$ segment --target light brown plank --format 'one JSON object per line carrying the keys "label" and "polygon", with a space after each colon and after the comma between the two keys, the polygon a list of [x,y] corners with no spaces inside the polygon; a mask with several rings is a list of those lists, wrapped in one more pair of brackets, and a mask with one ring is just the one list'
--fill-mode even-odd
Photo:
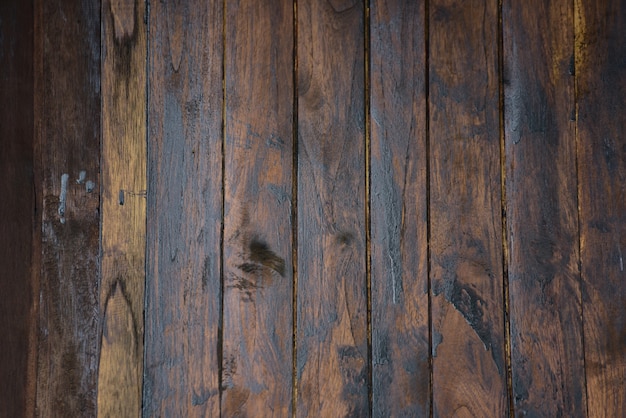
{"label": "light brown plank", "polygon": [[293,84],[293,2],[283,0],[242,0],[226,2],[225,123],[224,294],[222,416],[290,416],[292,407],[293,293],[292,236]]}
{"label": "light brown plank", "polygon": [[433,365],[433,412],[435,417],[464,416],[505,416],[508,412],[508,404],[504,350],[504,327],[499,120],[499,87],[497,47],[498,5],[495,0],[458,2],[451,0],[429,1],[429,32],[430,180],[430,211]]}
{"label": "light brown plank", "polygon": [[582,339],[576,173],[575,125],[573,6],[571,1],[548,1],[534,0],[523,3],[507,0],[503,2],[504,97],[506,156],[506,206],[509,246],[510,314],[513,397],[516,414],[532,416],[584,416],[586,412]]}
{"label": "light brown plank", "polygon": [[[35,16],[34,63],[36,133],[35,192],[37,196],[37,222],[41,221],[41,247],[35,246],[40,252],[40,264],[33,266],[40,273],[39,312],[39,335],[36,415],[66,417],[95,415],[100,319],[98,299],[100,275],[99,239],[100,171],[100,2],[92,0],[34,1]],[[86,181],[93,182],[93,189],[87,190]]]}
{"label": "light brown plank", "polygon": [[139,416],[141,411],[141,390],[143,371],[143,352],[146,222],[146,41],[145,4],[143,0],[125,1],[105,0],[102,5],[103,30],[102,39],[102,200],[101,204],[102,224],[102,281],[100,291],[100,308],[103,316],[98,377],[98,417]]}
{"label": "light brown plank", "polygon": [[373,416],[428,416],[430,412],[429,319],[427,264],[427,208],[425,58],[425,2],[392,0],[371,2],[371,51],[371,247]]}
{"label": "light brown plank", "polygon": [[222,217],[222,2],[198,1],[184,2],[171,1],[150,3],[149,53],[148,196],[147,266],[144,403],[143,416],[172,416],[191,417],[220,416],[220,348],[219,331],[221,304],[221,272],[220,249]]}
{"label": "light brown plank", "polygon": [[623,38],[626,27],[626,8],[622,0],[576,0],[575,4],[576,44],[577,119],[578,168],[583,294],[583,309],[586,375],[589,417],[603,417],[622,416],[626,408],[626,285],[626,190],[624,186],[626,179],[626,120],[623,115],[626,102],[626,43]]}

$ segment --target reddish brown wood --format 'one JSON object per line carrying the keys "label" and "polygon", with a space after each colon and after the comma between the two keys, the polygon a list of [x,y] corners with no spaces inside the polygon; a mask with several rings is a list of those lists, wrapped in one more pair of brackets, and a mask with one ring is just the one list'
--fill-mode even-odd
{"label": "reddish brown wood", "polygon": [[298,168],[298,235],[297,378],[297,416],[355,416],[364,417],[369,415],[368,396],[367,294],[366,279],[364,95],[364,18],[363,3],[355,1],[299,2],[298,5]]}
{"label": "reddish brown wood", "polygon": [[570,1],[545,2],[534,0],[523,3],[508,1],[503,2],[504,98],[506,152],[507,237],[509,246],[510,314],[513,397],[516,414],[532,416],[585,416],[586,408],[581,319],[578,226],[576,175],[574,71],[573,64],[573,7]]}
{"label": "reddish brown wood", "polygon": [[198,1],[184,2],[151,2],[149,30],[148,182],[147,261],[145,357],[143,412],[144,416],[219,416],[220,406],[220,348],[219,331],[221,304],[221,272],[220,249],[222,217],[222,2]]}
{"label": "reddish brown wood", "polygon": [[0,319],[0,334],[2,338],[0,345],[0,417],[32,416],[35,391],[35,376],[36,342],[33,338],[37,323],[36,309],[37,289],[36,276],[32,277],[31,265],[36,264],[37,257],[32,255],[35,224],[34,164],[33,73],[33,2],[13,1],[2,1],[0,5],[0,104],[0,186]]}
{"label": "reddish brown wood", "polygon": [[425,28],[425,10],[423,2],[393,0],[371,2],[371,170],[371,247],[373,416],[428,416],[430,409],[429,327],[427,261],[427,182],[426,171]]}
{"label": "reddish brown wood", "polygon": [[433,411],[435,417],[464,416],[505,416],[508,412],[508,404],[504,350],[504,322],[501,209],[497,33],[498,23],[498,5],[496,1],[471,1],[435,0],[429,2],[429,32],[430,180],[430,232],[432,297]]}
{"label": "reddish brown wood", "polygon": [[626,93],[626,43],[623,38],[626,27],[626,8],[620,0],[576,0],[576,69],[578,112],[577,128],[581,241],[581,256],[583,287],[583,308],[586,376],[588,401],[588,417],[622,416],[626,409],[626,286],[626,188],[626,120],[623,116]]}
{"label": "reddish brown wood", "polygon": [[[98,295],[99,273],[100,134],[100,3],[89,0],[69,1],[35,1],[35,58],[36,102],[35,106],[37,159],[36,193],[41,193],[41,246],[41,272],[39,324],[39,345],[37,391],[37,415],[54,416],[94,416],[96,409],[96,382],[98,359],[99,322]],[[86,188],[86,181],[91,181],[94,187]]]}
{"label": "reddish brown wood", "polygon": [[290,416],[292,407],[292,362],[293,340],[292,302],[293,286],[291,209],[292,205],[293,115],[293,5],[292,1],[256,0],[226,1],[225,122],[224,295],[222,416]]}

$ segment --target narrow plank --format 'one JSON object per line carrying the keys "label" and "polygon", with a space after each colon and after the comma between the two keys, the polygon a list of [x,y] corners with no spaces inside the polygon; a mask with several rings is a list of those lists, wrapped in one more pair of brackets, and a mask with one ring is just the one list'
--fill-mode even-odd
{"label": "narrow plank", "polygon": [[371,2],[371,41],[370,45],[371,67],[371,247],[373,416],[430,416],[429,321],[427,255],[427,185],[426,170],[425,21],[424,2],[392,0]]}
{"label": "narrow plank", "polygon": [[364,12],[362,2],[354,1],[298,2],[297,16],[298,96],[298,222],[297,391],[297,416],[368,416],[368,365],[365,211],[364,70]]}
{"label": "narrow plank", "polygon": [[[40,291],[37,397],[37,415],[56,416],[92,416],[96,414],[96,394],[98,359],[100,259],[99,255],[100,155],[100,2],[91,0],[35,1],[35,66],[36,100],[35,119],[38,126],[36,132],[36,193],[41,193],[41,244]],[[87,181],[94,186],[87,189]]]}
{"label": "narrow plank", "polygon": [[139,416],[141,412],[141,390],[143,370],[143,317],[145,274],[146,218],[146,46],[145,2],[140,0],[121,2],[106,0],[102,3],[102,167],[101,238],[102,254],[100,298],[100,309],[102,317],[98,379],[97,413],[101,417],[128,416]]}
{"label": "narrow plank", "polygon": [[626,27],[626,8],[623,1],[616,0],[576,0],[576,44],[577,124],[582,274],[583,286],[583,312],[585,347],[585,360],[589,417],[622,416],[626,408],[626,309],[625,263],[626,233],[626,120],[623,116],[626,93],[626,43],[623,38]]}
{"label": "narrow plank", "polygon": [[547,2],[534,0],[523,3],[505,0],[503,4],[504,103],[507,215],[509,250],[509,276],[512,382],[513,397],[516,414],[532,416],[584,416],[586,412],[580,294],[575,132],[573,5],[570,1]]}
{"label": "narrow plank", "polygon": [[33,42],[34,12],[32,2],[14,1],[4,1],[0,5],[0,104],[0,159],[0,252],[0,333],[2,340],[0,347],[0,417],[25,417],[34,415],[35,374],[36,344],[32,338],[37,327],[36,295],[38,286],[31,276],[31,266],[36,265],[37,257],[32,255],[35,214],[34,176],[33,61]]}
{"label": "narrow plank", "polygon": [[197,0],[186,2],[150,2],[149,45],[148,201],[147,262],[144,403],[143,416],[219,416],[220,410],[220,352],[219,329],[221,305],[221,271],[220,248],[222,214],[222,2],[206,2]]}
{"label": "narrow plank", "polygon": [[225,56],[225,138],[224,271],[222,416],[290,416],[292,407],[293,293],[292,240],[291,207],[292,203],[293,99],[293,2],[269,0],[226,1]]}
{"label": "narrow plank", "polygon": [[504,349],[504,324],[500,161],[498,56],[497,51],[498,1],[471,1],[435,0],[429,2],[429,30],[430,182],[430,213],[432,309],[433,401],[434,417],[463,416],[505,416],[508,412],[508,403]]}

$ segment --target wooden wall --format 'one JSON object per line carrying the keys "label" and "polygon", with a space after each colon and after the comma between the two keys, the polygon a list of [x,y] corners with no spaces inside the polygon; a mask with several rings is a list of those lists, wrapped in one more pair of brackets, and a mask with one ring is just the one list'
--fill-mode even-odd
{"label": "wooden wall", "polygon": [[626,5],[619,0],[468,0],[273,1],[9,0],[0,5],[0,417],[43,416],[328,416],[495,417],[514,416],[621,417],[626,409],[626,187],[626,37]]}

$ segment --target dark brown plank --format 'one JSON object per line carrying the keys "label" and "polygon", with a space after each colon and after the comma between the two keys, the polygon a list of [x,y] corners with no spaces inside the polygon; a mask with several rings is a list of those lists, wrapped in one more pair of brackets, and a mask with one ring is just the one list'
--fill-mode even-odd
{"label": "dark brown plank", "polygon": [[368,416],[368,370],[365,208],[364,73],[364,18],[363,3],[355,1],[298,2],[298,165],[298,237],[297,410],[297,416]]}
{"label": "dark brown plank", "polygon": [[145,344],[144,416],[219,416],[219,372],[220,368],[218,331],[221,309],[220,252],[222,205],[222,2],[198,1],[184,2],[150,2],[149,52],[149,77],[147,266]]}
{"label": "dark brown plank", "polygon": [[225,122],[224,292],[222,416],[290,416],[292,407],[293,295],[292,238],[291,207],[292,203],[293,113],[293,2],[269,0],[226,1]]}
{"label": "dark brown plank", "polygon": [[426,147],[425,48],[425,8],[423,2],[393,0],[371,2],[371,94],[371,249],[373,416],[428,416],[430,412],[429,323],[427,255]]}
{"label": "dark brown plank", "polygon": [[506,0],[503,4],[504,111],[508,240],[512,383],[515,414],[533,416],[584,416],[586,412],[582,339],[582,325],[580,289],[575,133],[575,106],[573,62],[574,39],[573,7],[571,1],[552,1],[533,0],[522,3]]}
{"label": "dark brown plank", "polygon": [[626,270],[625,265],[626,241],[626,120],[623,115],[626,102],[626,43],[623,38],[626,27],[626,8],[622,0],[576,0],[576,69],[578,112],[577,125],[582,272],[583,286],[583,310],[588,408],[588,417],[622,416],[626,408],[626,311]]}
{"label": "dark brown plank", "polygon": [[102,37],[102,190],[101,217],[102,278],[100,290],[100,308],[103,317],[98,374],[98,417],[139,416],[141,412],[141,390],[143,370],[143,317],[145,276],[146,174],[146,40],[145,3],[141,0],[123,2],[105,0],[102,5],[103,32]]}
{"label": "dark brown plank", "polygon": [[463,416],[505,416],[508,412],[508,403],[504,349],[504,327],[499,121],[499,91],[497,46],[498,12],[497,0],[473,1],[434,0],[429,2],[430,146],[430,211],[433,365],[433,412],[436,417]]}
{"label": "dark brown plank", "polygon": [[35,1],[35,90],[37,95],[35,107],[37,159],[36,192],[41,194],[42,224],[41,237],[40,332],[37,391],[37,414],[48,416],[92,416],[96,414],[96,395],[99,329],[98,285],[100,278],[99,258],[100,148],[100,2],[91,0]]}
{"label": "dark brown plank", "polygon": [[33,234],[35,230],[35,198],[33,184],[34,147],[33,90],[33,3],[13,0],[0,2],[0,104],[0,187],[0,296],[0,334],[2,338],[0,345],[0,417],[31,417],[34,412],[36,349],[35,333],[37,322],[36,299],[38,287],[36,282],[37,276],[32,276],[31,266],[36,264],[37,258],[32,256]]}

